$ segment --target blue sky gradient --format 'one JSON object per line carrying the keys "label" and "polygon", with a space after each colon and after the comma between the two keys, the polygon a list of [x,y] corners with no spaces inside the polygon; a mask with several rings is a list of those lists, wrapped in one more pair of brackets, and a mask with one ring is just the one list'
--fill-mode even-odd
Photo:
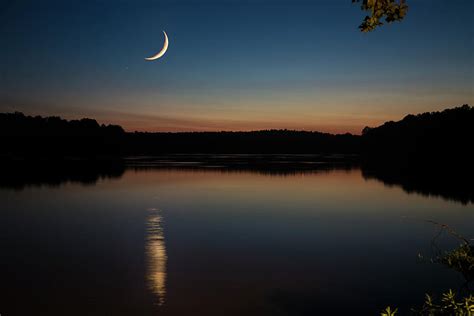
{"label": "blue sky gradient", "polygon": [[[40,1],[8,1],[0,6],[0,33],[3,43],[0,52],[0,111],[22,111],[29,114],[58,115],[70,118],[93,117],[102,122],[122,124],[128,130],[172,131],[189,130],[244,130],[272,128],[286,128],[358,133],[366,125],[376,125],[390,119],[399,119],[406,114],[437,110],[465,103],[474,104],[474,25],[471,16],[474,11],[474,2],[466,0],[408,0],[409,12],[403,23],[394,23],[367,34],[360,33],[358,26],[366,14],[348,0],[299,1],[295,0],[267,1],[189,1],[184,0],[166,1],[61,1],[44,0]],[[169,49],[164,57],[154,62],[147,62],[143,59],[154,54],[161,48],[163,40],[162,30],[166,30],[170,39]]]}

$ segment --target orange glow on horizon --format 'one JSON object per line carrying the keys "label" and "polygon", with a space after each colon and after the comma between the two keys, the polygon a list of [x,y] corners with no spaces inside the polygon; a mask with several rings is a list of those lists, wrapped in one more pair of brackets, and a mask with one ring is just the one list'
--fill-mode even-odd
{"label": "orange glow on horizon", "polygon": [[388,119],[382,118],[340,118],[336,117],[328,118],[299,120],[295,119],[289,120],[282,119],[266,120],[247,120],[241,119],[237,120],[221,119],[187,118],[163,118],[151,116],[144,116],[139,118],[133,117],[129,118],[125,117],[117,117],[112,119],[100,120],[101,123],[110,124],[116,124],[121,126],[128,132],[208,132],[233,131],[284,130],[313,131],[336,134],[352,133],[350,134],[360,135],[362,130],[365,126],[377,126],[382,124]]}
{"label": "orange glow on horizon", "polygon": [[[73,115],[65,114],[59,116],[65,119],[72,120],[86,118],[96,119],[99,124],[106,124],[119,125],[127,132],[214,132],[227,131],[242,132],[268,130],[281,130],[310,131],[337,134],[341,134],[350,133],[356,135],[360,135],[363,128],[366,126],[374,127],[382,124],[389,119],[382,118],[362,119],[346,119],[342,118],[339,123],[337,118],[316,120],[277,120],[259,121],[251,120],[207,119],[191,118],[180,119],[168,118],[164,119],[150,115],[137,118],[132,115],[129,118],[128,115],[119,116],[113,115],[106,117],[106,115]],[[24,113],[27,115],[34,115],[36,114]]]}

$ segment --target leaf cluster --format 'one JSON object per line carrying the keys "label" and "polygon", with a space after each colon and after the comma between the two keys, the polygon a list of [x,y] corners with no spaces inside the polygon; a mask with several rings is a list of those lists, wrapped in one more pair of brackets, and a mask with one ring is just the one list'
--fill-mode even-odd
{"label": "leaf cluster", "polygon": [[[438,302],[433,299],[433,297],[428,294],[425,295],[425,301],[420,310],[412,309],[413,315],[428,316],[439,316],[443,315],[458,316],[470,316],[474,315],[474,296],[471,295],[458,299],[455,294],[451,289],[447,292],[442,294],[441,298]],[[390,305],[381,312],[380,316],[395,316],[399,310],[397,309],[392,310]]]}
{"label": "leaf cluster", "polygon": [[353,3],[357,3],[361,2],[361,10],[370,12],[370,15],[366,16],[359,28],[363,32],[369,32],[374,30],[378,27],[384,24],[381,20],[385,20],[386,23],[390,23],[396,21],[401,21],[406,15],[408,11],[408,5],[406,5],[405,0],[400,0],[400,3],[396,0],[352,0]]}
{"label": "leaf cluster", "polygon": [[442,315],[465,316],[470,316],[474,314],[474,296],[471,295],[458,299],[455,293],[451,289],[447,292],[442,294],[440,301],[438,302],[435,301],[432,296],[426,294],[425,298],[425,302],[420,310],[413,310],[416,315],[427,315],[431,316]]}
{"label": "leaf cluster", "polygon": [[[429,220],[428,222],[432,223],[441,228],[440,231],[432,240],[432,245],[438,250],[436,256],[431,259],[432,262],[442,264],[462,274],[466,281],[468,283],[474,280],[474,245],[470,241],[470,240],[460,234],[448,225],[435,222],[436,221]],[[450,251],[442,251],[436,244],[436,240],[444,231],[461,241],[460,246]]]}
{"label": "leaf cluster", "polygon": [[468,244],[464,244],[450,252],[447,253],[439,258],[439,262],[454,270],[460,272],[468,282],[474,280],[474,246]]}
{"label": "leaf cluster", "polygon": [[386,309],[382,311],[381,316],[395,316],[397,314],[398,310],[398,308],[395,308],[393,311],[389,305],[388,307],[384,308]]}
{"label": "leaf cluster", "polygon": [[[441,228],[439,232],[433,239],[432,244],[439,250],[434,258],[430,262],[443,264],[449,268],[459,272],[463,275],[466,281],[465,285],[469,292],[464,296],[458,298],[454,291],[450,290],[442,294],[439,300],[435,300],[432,296],[426,293],[424,303],[420,309],[412,309],[413,315],[428,316],[448,315],[453,316],[474,316],[474,297],[468,287],[468,283],[474,280],[474,247],[469,240],[447,225],[438,223],[430,220],[430,222]],[[453,250],[442,252],[436,245],[435,241],[444,230],[461,241],[461,245]],[[397,313],[397,309],[392,310],[390,306],[381,312],[381,316],[393,316]]]}

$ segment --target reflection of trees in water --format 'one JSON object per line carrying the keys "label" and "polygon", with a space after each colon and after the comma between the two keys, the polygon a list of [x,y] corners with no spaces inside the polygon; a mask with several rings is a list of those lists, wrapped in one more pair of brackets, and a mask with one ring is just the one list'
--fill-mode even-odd
{"label": "reflection of trees in water", "polygon": [[414,193],[429,197],[440,197],[446,200],[459,202],[466,205],[474,203],[474,188],[471,184],[473,177],[472,170],[448,170],[441,168],[433,170],[399,170],[395,168],[379,168],[381,167],[374,168],[370,166],[362,166],[362,173],[363,177],[368,180],[374,179],[382,182],[388,186],[399,186],[408,194]]}
{"label": "reflection of trees in water", "polygon": [[28,161],[24,163],[16,163],[0,165],[0,189],[5,189],[22,190],[29,187],[58,187],[70,183],[76,183],[84,185],[94,185],[101,180],[112,179],[118,179],[123,176],[125,170],[125,166],[122,161],[118,160],[108,161],[79,160],[64,161],[59,160],[57,161]]}
{"label": "reflection of trees in water", "polygon": [[388,186],[398,186],[408,193],[416,193],[425,196],[435,196],[465,204],[474,204],[474,188],[471,184],[474,174],[473,168],[462,166],[463,168],[445,165],[434,168],[419,168],[401,169],[394,165],[387,165],[373,164],[366,162],[360,165],[356,156],[340,155],[165,155],[158,157],[135,157],[122,160],[106,161],[93,161],[81,160],[77,161],[45,162],[38,161],[34,163],[10,164],[0,166],[0,189],[9,189],[20,190],[32,186],[58,186],[68,183],[79,183],[85,185],[93,185],[104,179],[120,179],[127,170],[141,171],[154,170],[181,171],[201,173],[207,171],[225,174],[234,173],[253,173],[269,176],[287,177],[303,175],[312,175],[337,171],[350,171],[361,168],[364,179],[381,181]]}
{"label": "reflection of trees in water", "polygon": [[162,225],[162,217],[157,209],[152,209],[148,219],[148,233],[146,250],[148,257],[148,270],[147,277],[151,291],[158,297],[158,305],[164,305],[166,294],[166,266],[167,258]]}

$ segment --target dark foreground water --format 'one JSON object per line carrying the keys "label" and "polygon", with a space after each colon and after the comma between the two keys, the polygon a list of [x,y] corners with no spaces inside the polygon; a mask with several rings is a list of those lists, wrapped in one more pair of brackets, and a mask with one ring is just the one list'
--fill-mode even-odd
{"label": "dark foreground water", "polygon": [[[426,292],[439,293],[448,289],[459,289],[464,282],[461,276],[445,267],[418,259],[419,252],[428,257],[432,254],[432,239],[439,230],[428,219],[448,224],[470,238],[474,237],[474,206],[469,198],[439,194],[417,187],[413,190],[393,183],[389,185],[356,169],[284,172],[180,169],[129,169],[109,175],[71,177],[58,175],[46,181],[18,176],[2,182],[0,189],[1,284],[0,315],[360,315],[377,315],[387,304],[406,310],[421,303]],[[441,236],[439,244],[449,248],[459,243],[448,236]]]}

